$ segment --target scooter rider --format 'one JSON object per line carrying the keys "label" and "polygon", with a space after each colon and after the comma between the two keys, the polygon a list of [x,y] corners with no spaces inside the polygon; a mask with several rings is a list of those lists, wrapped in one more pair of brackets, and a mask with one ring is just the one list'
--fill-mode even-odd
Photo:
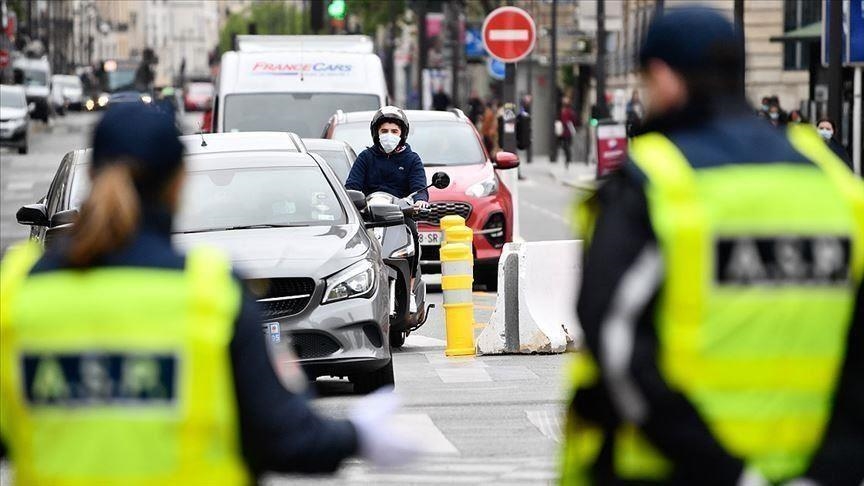
{"label": "scooter rider", "polygon": [[[380,191],[385,192],[400,198],[405,198],[417,191],[413,198],[415,209],[427,209],[429,205],[428,201],[427,180],[422,161],[419,155],[411,150],[410,146],[406,142],[410,126],[406,115],[400,108],[393,106],[385,106],[376,112],[370,124],[371,133],[374,144],[360,153],[353,165],[345,184],[347,189],[360,191],[367,195]],[[408,217],[405,221],[413,236],[415,248],[419,248],[419,239],[416,223]],[[411,266],[416,269],[420,255],[416,253]],[[416,304],[412,298],[412,307]]]}

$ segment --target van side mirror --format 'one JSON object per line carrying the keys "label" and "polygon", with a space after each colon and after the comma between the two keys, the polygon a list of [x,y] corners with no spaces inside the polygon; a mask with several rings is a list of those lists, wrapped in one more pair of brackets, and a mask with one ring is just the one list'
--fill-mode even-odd
{"label": "van side mirror", "polygon": [[354,190],[346,190],[347,193],[352,203],[358,210],[362,211],[367,208],[366,198],[363,192]]}
{"label": "van side mirror", "polygon": [[365,224],[365,228],[387,227],[400,225],[404,224],[404,216],[402,210],[396,204],[377,204],[367,206],[365,213],[367,221]]}
{"label": "van side mirror", "polygon": [[49,222],[47,214],[47,206],[43,203],[37,203],[35,204],[25,205],[18,210],[16,214],[16,219],[19,224],[33,226],[49,226]]}
{"label": "van side mirror", "polygon": [[497,169],[503,170],[512,169],[518,167],[520,162],[518,157],[515,153],[501,151],[496,154],[495,159],[495,165]]}

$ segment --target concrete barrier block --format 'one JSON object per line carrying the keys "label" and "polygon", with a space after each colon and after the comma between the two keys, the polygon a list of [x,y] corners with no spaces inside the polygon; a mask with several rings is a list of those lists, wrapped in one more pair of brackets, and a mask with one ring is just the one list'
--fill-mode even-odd
{"label": "concrete barrier block", "polygon": [[477,343],[477,350],[479,354],[560,353],[581,340],[581,335],[575,310],[575,301],[581,276],[582,242],[574,240],[544,242],[512,243],[505,245],[499,265],[498,297],[490,322],[481,334]]}

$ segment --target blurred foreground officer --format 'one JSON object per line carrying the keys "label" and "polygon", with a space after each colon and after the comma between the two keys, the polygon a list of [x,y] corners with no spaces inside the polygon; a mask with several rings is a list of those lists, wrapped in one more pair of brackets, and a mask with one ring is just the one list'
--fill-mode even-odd
{"label": "blurred foreground officer", "polygon": [[580,354],[571,376],[578,390],[569,411],[562,483],[567,484],[601,484],[761,485],[782,483],[859,485],[864,475],[864,324],[861,283],[864,266],[864,188],[810,127],[795,124],[780,132],[756,118],[745,102],[739,82],[744,66],[743,42],[728,21],[719,14],[699,7],[669,11],[650,26],[641,55],[650,118],[632,143],[630,163],[602,186],[586,219],[590,237],[577,309],[589,352]]}
{"label": "blurred foreground officer", "polygon": [[172,215],[177,206],[183,178],[182,147],[171,116],[144,105],[120,105],[109,110],[96,128],[93,141],[92,190],[70,239],[42,257],[34,246],[24,245],[9,251],[0,271],[0,360],[0,437],[8,450],[18,484],[249,484],[261,472],[328,472],[336,470],[343,459],[358,453],[381,465],[406,460],[414,450],[389,423],[395,405],[392,394],[376,394],[361,400],[348,421],[325,420],[312,412],[304,398],[284,389],[273,369],[253,301],[244,294],[225,257],[210,250],[193,250],[185,257],[175,252],[170,243]]}

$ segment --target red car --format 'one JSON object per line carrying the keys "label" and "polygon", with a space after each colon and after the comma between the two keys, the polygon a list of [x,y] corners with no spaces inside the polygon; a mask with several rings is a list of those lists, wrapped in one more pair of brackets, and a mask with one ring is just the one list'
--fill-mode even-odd
{"label": "red car", "polygon": [[207,82],[189,82],[185,90],[184,99],[185,110],[190,111],[204,111],[208,110],[212,101],[214,94],[214,87],[213,83]]}
{"label": "red car", "polygon": [[[497,264],[504,244],[513,240],[513,204],[510,191],[502,182],[497,171],[516,168],[519,163],[517,155],[500,151],[493,160],[485,149],[479,134],[470,120],[460,110],[446,111],[421,111],[405,110],[411,129],[406,142],[422,159],[429,178],[433,172],[446,171],[453,182],[444,190],[430,189],[431,215],[428,220],[420,221],[421,262],[425,271],[440,272],[439,250],[441,238],[439,220],[446,215],[457,214],[466,218],[467,224],[474,231],[475,277],[489,288],[494,288],[497,283]],[[369,127],[374,111],[346,113],[339,112],[331,117],[324,131],[323,137],[346,141],[358,154],[373,143]]]}

